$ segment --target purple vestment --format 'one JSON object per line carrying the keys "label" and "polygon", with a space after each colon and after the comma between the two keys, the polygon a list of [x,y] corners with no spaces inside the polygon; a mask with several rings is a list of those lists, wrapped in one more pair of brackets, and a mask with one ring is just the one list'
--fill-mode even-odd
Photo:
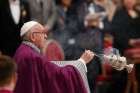
{"label": "purple vestment", "polygon": [[0,93],[14,93],[12,91],[6,90],[0,90]]}
{"label": "purple vestment", "polygon": [[17,50],[15,55],[14,58],[18,66],[18,81],[16,86],[15,93],[87,93],[87,92],[82,79],[77,69],[72,66],[59,67],[56,65],[50,62],[48,62],[46,58],[42,56],[31,48],[31,47],[24,44],[21,44],[21,45]]}

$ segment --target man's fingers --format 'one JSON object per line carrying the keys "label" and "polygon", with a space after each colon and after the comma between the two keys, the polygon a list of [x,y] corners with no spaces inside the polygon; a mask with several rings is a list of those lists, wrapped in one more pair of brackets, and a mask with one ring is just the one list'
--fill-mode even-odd
{"label": "man's fingers", "polygon": [[82,54],[81,58],[87,63],[90,62],[93,58],[94,57],[94,53],[93,52],[89,50],[84,50],[86,51]]}
{"label": "man's fingers", "polygon": [[84,52],[85,57],[86,57],[90,60],[94,57],[94,53],[93,52],[89,50],[85,50],[85,54]]}

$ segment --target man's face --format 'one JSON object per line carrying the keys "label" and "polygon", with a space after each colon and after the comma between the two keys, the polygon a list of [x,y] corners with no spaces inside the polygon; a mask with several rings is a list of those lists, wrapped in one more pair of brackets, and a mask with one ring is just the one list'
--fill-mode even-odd
{"label": "man's face", "polygon": [[45,28],[41,25],[39,24],[35,26],[32,33],[34,39],[34,43],[40,48],[43,48],[44,47],[45,39],[46,37],[47,39],[46,31],[45,33]]}
{"label": "man's face", "polygon": [[136,4],[136,0],[124,0],[124,2],[123,2],[125,7],[128,9],[133,9],[135,4]]}
{"label": "man's face", "polygon": [[72,0],[62,0],[62,4],[68,7],[71,5]]}

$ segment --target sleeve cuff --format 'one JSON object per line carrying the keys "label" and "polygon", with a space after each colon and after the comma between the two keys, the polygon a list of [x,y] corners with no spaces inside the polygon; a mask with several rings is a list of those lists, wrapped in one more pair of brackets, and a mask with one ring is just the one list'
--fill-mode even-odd
{"label": "sleeve cuff", "polygon": [[84,66],[87,73],[87,69],[86,62],[81,58],[77,60],[81,62],[85,65]]}

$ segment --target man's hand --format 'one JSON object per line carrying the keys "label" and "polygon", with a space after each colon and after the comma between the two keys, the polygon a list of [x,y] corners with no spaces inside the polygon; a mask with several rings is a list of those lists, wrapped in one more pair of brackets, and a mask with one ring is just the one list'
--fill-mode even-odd
{"label": "man's hand", "polygon": [[94,53],[93,52],[89,50],[85,50],[85,51],[80,58],[81,59],[83,59],[84,60],[86,64],[90,62],[93,58],[94,57]]}
{"label": "man's hand", "polygon": [[129,10],[128,13],[131,18],[135,18],[139,16],[138,15],[136,11],[134,10]]}

